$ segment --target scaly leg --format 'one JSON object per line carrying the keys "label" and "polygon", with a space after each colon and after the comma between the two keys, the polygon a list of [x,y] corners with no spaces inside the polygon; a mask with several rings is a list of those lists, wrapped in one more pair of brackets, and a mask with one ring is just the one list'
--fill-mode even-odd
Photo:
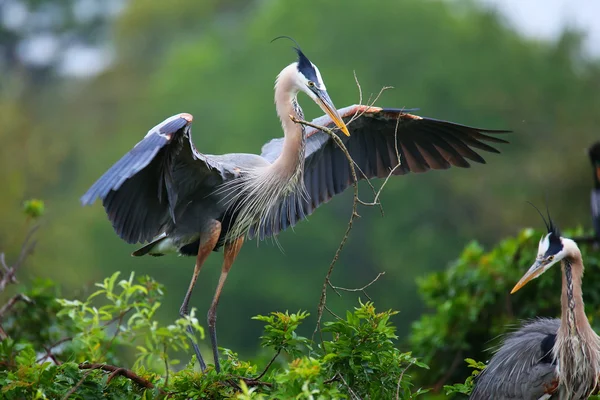
{"label": "scaly leg", "polygon": [[209,332],[212,346],[216,372],[220,372],[220,367],[216,333],[216,324],[217,308],[220,296],[229,271],[235,260],[244,242],[244,238],[240,237],[232,243],[225,245],[224,256],[224,260],[222,270],[213,300],[207,316]]}
{"label": "scaly leg", "polygon": [[[189,302],[200,271],[202,266],[216,245],[221,232],[221,224],[215,220],[214,226],[204,234],[202,236],[201,234],[199,247],[193,274],[189,287],[184,298],[183,304],[180,309],[180,316],[185,317],[189,315]],[[202,372],[206,371],[206,365],[203,359],[197,344],[191,337],[190,339]],[[192,338],[195,334],[195,333],[192,327],[189,324],[187,329]]]}

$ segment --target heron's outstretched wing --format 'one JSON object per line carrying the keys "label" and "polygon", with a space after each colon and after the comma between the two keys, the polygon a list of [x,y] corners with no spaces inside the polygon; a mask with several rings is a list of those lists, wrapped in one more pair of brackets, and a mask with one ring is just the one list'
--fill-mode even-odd
{"label": "heron's outstretched wing", "polygon": [[179,187],[183,185],[189,188],[201,186],[204,181],[210,180],[211,184],[223,182],[224,173],[219,162],[208,156],[197,152],[191,140],[191,125],[193,117],[189,114],[183,113],[169,118],[151,129],[141,141],[99,178],[81,198],[82,205],[90,205],[98,198],[102,200],[108,216],[117,234],[128,243],[141,243],[149,241],[161,233],[167,223],[175,218],[175,207],[178,201]]}
{"label": "heron's outstretched wing", "polygon": [[[388,174],[401,175],[411,172],[425,172],[431,169],[446,169],[452,166],[469,167],[469,160],[479,163],[486,163],[476,150],[497,153],[500,152],[485,142],[508,143],[504,140],[491,135],[509,132],[508,131],[482,129],[414,115],[399,109],[387,109],[355,105],[339,110],[347,124],[354,115],[361,115],[348,125],[350,137],[339,135],[356,163],[356,171],[359,179],[388,176]],[[275,232],[265,232],[266,235],[275,234],[300,220],[352,184],[351,170],[347,159],[328,134],[313,128],[307,128],[306,155],[304,173],[304,182],[310,198],[300,206],[294,197],[282,205],[282,216],[279,230]],[[272,163],[281,153],[283,139],[275,139],[262,146],[262,156]],[[313,121],[313,125],[335,128],[334,124],[329,117],[323,116]]]}
{"label": "heron's outstretched wing", "polygon": [[471,400],[493,400],[540,399],[550,395],[555,392],[557,387],[556,374],[556,366],[553,361],[552,350],[560,324],[560,319],[538,319],[525,325],[517,331],[508,335],[500,348],[492,358],[485,369],[477,377],[473,391],[470,397]]}

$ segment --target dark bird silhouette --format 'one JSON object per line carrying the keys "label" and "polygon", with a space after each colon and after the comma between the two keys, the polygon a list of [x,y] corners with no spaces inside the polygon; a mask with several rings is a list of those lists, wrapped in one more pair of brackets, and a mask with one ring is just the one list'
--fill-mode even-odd
{"label": "dark bird silhouette", "polygon": [[593,172],[594,186],[591,192],[591,210],[595,242],[600,244],[600,142],[596,142],[589,148],[588,153],[592,164]]}

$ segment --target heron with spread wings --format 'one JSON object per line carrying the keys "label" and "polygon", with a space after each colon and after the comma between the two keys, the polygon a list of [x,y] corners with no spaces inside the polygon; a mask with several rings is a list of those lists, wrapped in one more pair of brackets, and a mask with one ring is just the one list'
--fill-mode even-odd
{"label": "heron with spread wings", "polygon": [[[499,152],[487,143],[507,143],[495,135],[508,131],[481,129],[414,115],[398,109],[386,109],[356,105],[337,110],[329,96],[319,70],[298,47],[295,51],[299,59],[283,69],[277,78],[275,86],[275,106],[285,134],[283,138],[273,140],[264,145],[261,154],[241,154],[207,155],[197,151],[191,137],[192,115],[184,113],[173,116],[154,127],[135,147],[108,170],[81,198],[82,205],[90,205],[99,197],[117,234],[128,243],[149,243],[133,253],[134,256],[151,255],[157,256],[172,252],[196,257],[195,268],[180,311],[181,316],[188,315],[189,300],[202,265],[212,251],[224,247],[224,263],[207,319],[216,370],[220,370],[216,334],[217,306],[224,283],[246,237],[262,239],[274,236],[303,219],[353,183],[349,161],[327,133],[293,122],[304,118],[296,96],[301,91],[319,105],[326,115],[313,121],[315,125],[337,130],[361,173],[360,178],[383,177],[452,167],[470,167],[469,161],[486,163],[474,149],[495,153]],[[206,367],[197,345],[192,343],[202,370]],[[348,126],[344,122],[357,115],[361,115]]]}
{"label": "heron with spread wings", "polygon": [[477,379],[470,400],[544,400],[548,399],[575,400],[587,399],[598,387],[598,381],[600,373],[600,338],[591,327],[585,313],[582,292],[582,280],[584,269],[581,253],[575,241],[562,236],[548,214],[548,221],[544,220],[548,233],[540,240],[536,261],[510,292],[515,293],[527,283],[545,272],[554,265],[560,263],[562,271],[561,319],[541,318],[528,322],[519,330],[509,335]]}

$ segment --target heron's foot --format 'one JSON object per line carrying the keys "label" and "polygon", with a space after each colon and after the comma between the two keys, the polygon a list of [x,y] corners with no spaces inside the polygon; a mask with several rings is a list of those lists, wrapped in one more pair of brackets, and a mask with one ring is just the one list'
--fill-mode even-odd
{"label": "heron's foot", "polygon": [[[194,339],[196,337],[194,330],[191,325],[187,325],[187,330],[190,335],[190,341],[200,367],[202,372],[204,373],[207,367],[205,362],[202,356],[198,345]],[[183,318],[188,318],[189,314],[187,307],[182,306],[180,309],[180,316]]]}
{"label": "heron's foot", "polygon": [[208,323],[208,328],[212,346],[214,362],[216,372],[219,373],[221,372],[219,357],[219,353],[218,349],[216,331],[216,314],[213,310],[209,310],[207,321]]}

